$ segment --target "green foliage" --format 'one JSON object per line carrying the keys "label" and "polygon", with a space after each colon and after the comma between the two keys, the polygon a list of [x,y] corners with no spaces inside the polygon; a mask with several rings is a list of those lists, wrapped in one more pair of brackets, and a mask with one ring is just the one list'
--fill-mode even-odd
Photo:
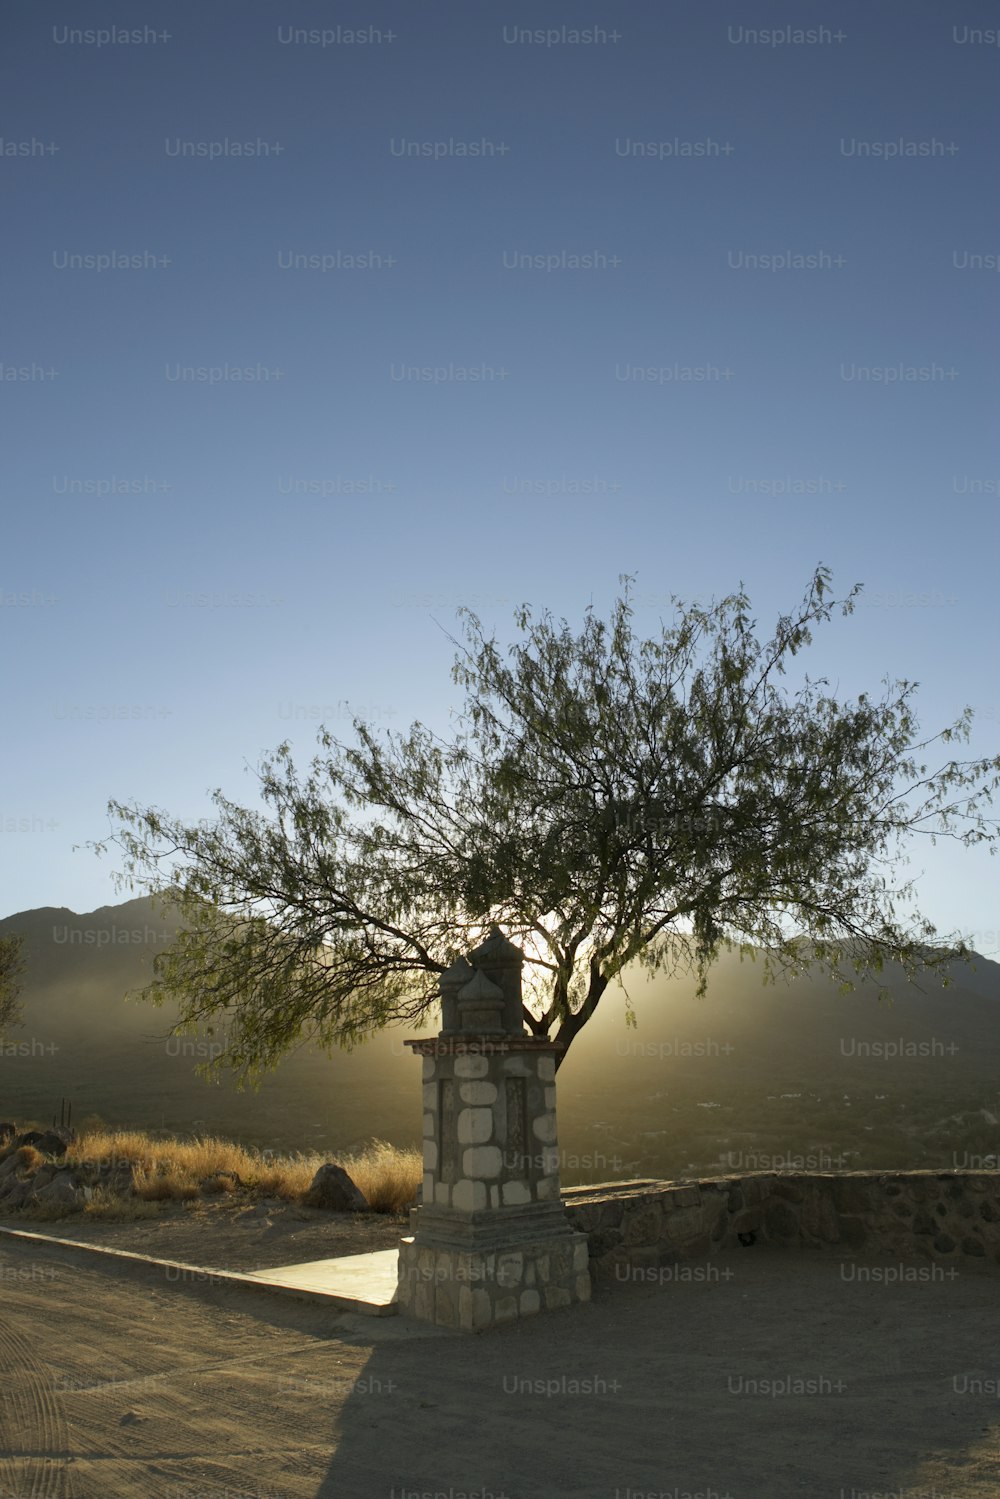
{"label": "green foliage", "polygon": [[655,640],[635,640],[627,575],[609,626],[588,609],[579,635],[522,605],[514,619],[525,640],[503,657],[470,610],[461,609],[470,648],[459,646],[452,679],[469,692],[457,737],[445,743],[417,721],[406,734],[378,736],[359,718],[351,746],[320,730],[320,752],[301,779],[283,743],[258,770],[264,812],[240,808],[216,790],[217,821],[189,827],[159,811],[108,803],[120,826],[109,840],[124,852],[123,881],[161,894],[181,908],[186,929],[157,962],[145,998],[180,1002],[182,1030],[225,1019],[228,1045],[205,1069],[229,1066],[251,1082],[301,1040],[349,1047],[393,1019],[421,1022],[438,1003],[437,976],[498,921],[528,952],[525,1018],[531,1031],[570,1043],[593,1013],[612,978],[634,961],[651,971],[693,970],[703,995],[711,962],[724,946],[764,948],[767,978],[819,965],[848,988],[892,957],[913,975],[967,953],[960,941],[929,950],[935,927],[916,913],[897,914],[913,897],[913,884],[894,885],[903,842],[921,834],[995,846],[997,829],[981,813],[1000,781],[1000,757],[928,767],[923,758],[939,740],[968,739],[971,711],[931,738],[919,740],[911,681],[885,681],[882,698],[839,703],[823,677],[788,691],[778,679],[836,607],[850,615],[859,584],[837,605],[821,565],[796,612],[779,617],[773,636],[761,645],[743,589],[706,609],[674,598],[675,622]]}

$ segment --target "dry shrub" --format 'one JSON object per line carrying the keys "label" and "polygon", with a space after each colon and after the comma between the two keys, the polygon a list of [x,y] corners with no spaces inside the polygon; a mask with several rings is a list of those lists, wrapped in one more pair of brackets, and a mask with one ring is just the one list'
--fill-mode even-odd
{"label": "dry shrub", "polygon": [[295,1156],[281,1157],[273,1156],[261,1162],[251,1184],[265,1196],[274,1196],[290,1202],[301,1201],[319,1168],[327,1158],[317,1153],[300,1154]]}
{"label": "dry shrub", "polygon": [[[376,1212],[399,1213],[413,1201],[422,1176],[422,1158],[419,1150],[398,1148],[378,1139],[356,1154],[341,1156],[309,1152],[278,1156],[215,1137],[198,1137],[190,1141],[153,1139],[142,1131],[115,1131],[101,1128],[87,1131],[66,1150],[65,1164],[93,1172],[103,1165],[131,1169],[134,1193],[140,1202],[188,1201],[202,1195],[238,1192],[242,1187],[255,1194],[300,1203],[321,1164],[334,1158],[345,1168]],[[98,1210],[99,1217],[111,1212],[108,1201],[126,1202],[127,1198],[113,1199],[104,1187],[95,1189],[105,1205]]]}
{"label": "dry shrub", "polygon": [[45,1160],[45,1156],[32,1145],[25,1145],[18,1147],[15,1154],[19,1164],[17,1169],[33,1173]]}
{"label": "dry shrub", "polygon": [[94,1188],[92,1199],[84,1205],[84,1213],[98,1219],[122,1222],[145,1220],[162,1216],[160,1204],[156,1202],[121,1196],[111,1192],[105,1187],[99,1186]]}
{"label": "dry shrub", "polygon": [[159,1171],[149,1172],[140,1166],[133,1170],[133,1192],[141,1201],[181,1201],[190,1199],[199,1195],[199,1183],[179,1169],[167,1167]]}
{"label": "dry shrub", "polygon": [[219,1172],[203,1179],[200,1185],[202,1193],[208,1195],[215,1195],[233,1192],[239,1190],[240,1182],[235,1173]]}
{"label": "dry shrub", "polygon": [[72,1204],[47,1201],[28,1200],[17,1211],[18,1218],[41,1222],[48,1221],[55,1221],[78,1215],[79,1208]]}
{"label": "dry shrub", "polygon": [[415,1148],[401,1149],[383,1140],[376,1139],[360,1153],[342,1158],[340,1162],[367,1199],[373,1211],[385,1213],[401,1213],[413,1202],[422,1179],[422,1153]]}

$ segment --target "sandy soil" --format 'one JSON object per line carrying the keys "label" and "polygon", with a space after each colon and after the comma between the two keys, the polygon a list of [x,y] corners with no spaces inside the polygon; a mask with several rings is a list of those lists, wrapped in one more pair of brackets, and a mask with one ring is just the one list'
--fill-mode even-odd
{"label": "sandy soil", "polygon": [[407,1229],[408,1217],[379,1214],[342,1214],[305,1208],[273,1199],[235,1200],[227,1198],[183,1204],[162,1203],[157,1218],[115,1223],[80,1212],[54,1221],[35,1218],[28,1213],[11,1213],[0,1220],[3,1226],[169,1259],[205,1268],[251,1270],[394,1247]]}
{"label": "sandy soil", "polygon": [[202,1283],[179,1289],[81,1261],[71,1249],[1,1242],[0,1257],[0,1494],[47,1499],[411,1499],[414,1494],[477,1499],[649,1499],[791,1499],[855,1499],[904,1494],[907,1499],[995,1499],[1000,1489],[1000,1303],[996,1274],[962,1271],[955,1278],[902,1282],[848,1280],[834,1256],[753,1249],[699,1267],[702,1279],[610,1284],[591,1303],[478,1336],[429,1331],[403,1318],[374,1320]]}

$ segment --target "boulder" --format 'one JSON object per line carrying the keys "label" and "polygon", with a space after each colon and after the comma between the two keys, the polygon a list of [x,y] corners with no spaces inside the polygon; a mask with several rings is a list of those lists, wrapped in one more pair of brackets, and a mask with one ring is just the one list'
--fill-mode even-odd
{"label": "boulder", "polygon": [[0,1203],[6,1204],[7,1199],[23,1184],[22,1179],[14,1173],[8,1173],[0,1178]]}
{"label": "boulder", "polygon": [[5,1185],[0,1201],[0,1207],[5,1212],[21,1207],[28,1201],[31,1195],[32,1182],[16,1179]]}
{"label": "boulder", "polygon": [[69,1144],[74,1140],[70,1131],[56,1128],[42,1132],[29,1142],[25,1141],[24,1143],[32,1143],[38,1151],[44,1154],[58,1156],[64,1155]]}
{"label": "boulder", "polygon": [[370,1210],[368,1202],[344,1168],[335,1163],[326,1163],[318,1169],[302,1202],[307,1206],[342,1212],[366,1212]]}
{"label": "boulder", "polygon": [[34,1200],[42,1203],[77,1207],[83,1200],[83,1193],[69,1172],[61,1172],[34,1194]]}
{"label": "boulder", "polygon": [[16,1150],[4,1159],[0,1164],[0,1182],[15,1174],[20,1163]]}

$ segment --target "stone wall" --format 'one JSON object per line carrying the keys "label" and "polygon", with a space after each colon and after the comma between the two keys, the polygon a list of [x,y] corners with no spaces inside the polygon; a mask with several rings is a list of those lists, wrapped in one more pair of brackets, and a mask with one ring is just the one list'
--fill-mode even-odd
{"label": "stone wall", "polygon": [[656,1266],[753,1244],[871,1254],[883,1253],[954,1263],[973,1260],[1000,1264],[1000,1172],[920,1171],[880,1173],[848,1172],[822,1174],[763,1172],[684,1183],[645,1181],[563,1190],[563,1201],[572,1227],[588,1235],[591,1275],[600,1278],[615,1274],[615,1265]]}

